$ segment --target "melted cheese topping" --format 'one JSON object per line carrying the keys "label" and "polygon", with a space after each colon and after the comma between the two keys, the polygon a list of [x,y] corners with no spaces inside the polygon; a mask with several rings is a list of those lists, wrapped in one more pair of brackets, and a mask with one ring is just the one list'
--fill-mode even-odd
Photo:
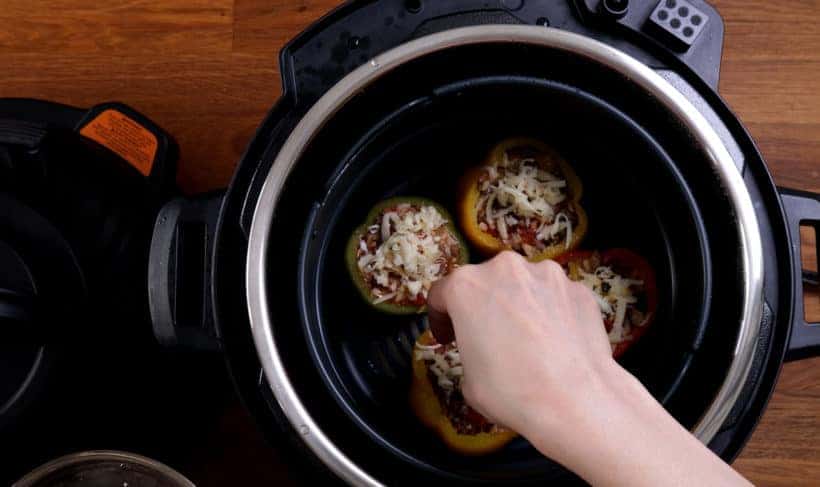
{"label": "melted cheese topping", "polygon": [[[614,272],[611,267],[599,266],[592,272],[587,272],[579,268],[578,273],[580,277],[579,281],[593,291],[594,295],[598,301],[604,320],[612,322],[612,327],[608,334],[611,345],[619,343],[630,338],[633,323],[626,320],[627,312],[629,305],[634,305],[638,300],[635,294],[635,288],[643,285],[643,281],[632,279],[628,279]],[[636,326],[642,326],[646,321],[642,320]],[[638,313],[633,306],[632,313]]]}
{"label": "melted cheese topping", "polygon": [[446,226],[447,222],[438,210],[431,205],[418,207],[408,204],[401,204],[395,208],[384,212],[377,223],[368,228],[367,232],[372,236],[379,235],[381,243],[373,250],[366,242],[368,235],[362,236],[359,245],[357,265],[363,274],[372,278],[378,286],[374,291],[374,304],[392,300],[416,300],[420,297],[426,299],[430,287],[448,271],[448,263],[454,259],[451,250],[457,242]]}

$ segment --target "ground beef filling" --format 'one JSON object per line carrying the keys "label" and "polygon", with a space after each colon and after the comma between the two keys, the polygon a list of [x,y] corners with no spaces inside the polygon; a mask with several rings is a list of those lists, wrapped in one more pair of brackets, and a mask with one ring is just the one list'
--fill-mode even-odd
{"label": "ground beef filling", "polygon": [[459,241],[450,230],[445,219],[434,206],[405,203],[384,209],[360,237],[356,256],[361,276],[370,290],[374,303],[386,302],[402,306],[423,306],[426,302],[427,294],[432,283],[449,273],[459,265],[462,250]]}
{"label": "ground beef filling", "polygon": [[523,149],[508,150],[505,161],[497,165],[485,166],[478,180],[479,195],[476,205],[478,226],[483,231],[502,241],[508,247],[531,258],[551,246],[564,243],[568,246],[572,230],[577,226],[578,216],[568,192],[567,182],[558,167],[541,157],[536,152]]}
{"label": "ground beef filling", "polygon": [[504,431],[504,429],[488,420],[468,405],[467,405],[461,392],[461,384],[463,377],[463,371],[457,346],[454,342],[448,345],[436,345],[424,347],[424,351],[419,349],[417,344],[416,354],[422,354],[417,357],[424,360],[428,374],[428,378],[438,399],[441,408],[457,432],[464,435],[471,435]]}

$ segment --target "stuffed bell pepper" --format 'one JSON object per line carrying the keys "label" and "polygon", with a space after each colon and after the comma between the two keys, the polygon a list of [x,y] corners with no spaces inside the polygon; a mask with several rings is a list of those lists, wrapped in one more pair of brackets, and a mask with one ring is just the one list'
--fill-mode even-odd
{"label": "stuffed bell pepper", "polygon": [[658,302],[655,274],[649,263],[641,256],[627,249],[612,249],[601,252],[577,250],[560,256],[555,259],[564,269],[571,280],[580,282],[592,290],[599,304],[615,359],[619,357],[646,332],[655,317]]}
{"label": "stuffed bell pepper", "polygon": [[413,353],[413,375],[410,393],[410,403],[413,411],[423,424],[434,431],[451,450],[463,455],[481,455],[490,453],[501,448],[518,435],[514,432],[492,423],[467,405],[461,393],[461,383],[463,376],[463,370],[458,349],[455,343],[445,345],[437,343],[429,330],[418,338]]}
{"label": "stuffed bell pepper", "polygon": [[468,262],[468,250],[452,223],[452,219],[443,207],[427,199],[410,197],[397,197],[381,202],[370,211],[364,223],[352,233],[346,249],[346,264],[353,282],[365,300],[380,311],[392,314],[415,314],[425,311],[427,294],[433,282],[452,272],[455,268]]}
{"label": "stuffed bell pepper", "polygon": [[541,142],[526,138],[511,138],[494,147],[484,165],[470,170],[462,178],[460,190],[459,215],[465,237],[485,255],[491,256],[505,249],[511,249],[534,261],[552,258],[577,247],[587,232],[587,215],[579,203],[582,193],[582,185],[575,172],[559,154]]}

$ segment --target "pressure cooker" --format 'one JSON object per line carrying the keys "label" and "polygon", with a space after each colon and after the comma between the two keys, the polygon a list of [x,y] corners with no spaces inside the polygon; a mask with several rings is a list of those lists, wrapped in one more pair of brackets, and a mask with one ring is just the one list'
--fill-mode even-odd
{"label": "pressure cooker", "polygon": [[584,206],[589,216],[588,248],[628,247],[646,256],[656,270],[659,301],[655,325],[621,362],[681,424],[728,462],[739,453],[765,409],[783,361],[816,355],[820,349],[820,326],[804,322],[799,227],[820,223],[820,196],[776,187],[761,155],[745,128],[717,93],[724,26],[716,9],[699,0],[360,0],[346,3],[308,28],[280,51],[283,95],[261,123],[225,192],[168,200],[155,215],[146,268],[147,299],[155,336],[166,346],[214,351],[224,357],[239,395],[265,434],[303,465],[306,475],[358,485],[411,484],[422,482],[534,484],[581,481],[519,439],[487,457],[469,458],[451,453],[418,425],[407,403],[413,343],[426,326],[423,316],[384,317],[361,303],[345,272],[344,247],[349,234],[376,202],[397,195],[420,195],[452,208],[455,196],[453,181],[497,142],[509,136],[529,136],[545,142],[570,160],[584,184]]}

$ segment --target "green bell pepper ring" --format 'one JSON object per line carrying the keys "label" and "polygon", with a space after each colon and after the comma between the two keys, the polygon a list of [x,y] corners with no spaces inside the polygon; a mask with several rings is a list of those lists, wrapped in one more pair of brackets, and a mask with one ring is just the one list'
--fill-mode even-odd
{"label": "green bell pepper ring", "polygon": [[420,295],[417,298],[418,303],[396,303],[389,300],[378,303],[373,303],[377,298],[372,292],[371,288],[358,266],[358,249],[362,236],[366,234],[369,227],[375,224],[380,224],[382,214],[387,210],[396,207],[401,204],[409,204],[415,207],[432,206],[439,212],[446,221],[445,226],[458,243],[459,248],[458,265],[463,265],[469,262],[469,252],[465,242],[456,229],[454,222],[450,214],[440,205],[428,199],[419,197],[395,197],[383,201],[374,206],[367,216],[365,221],[353,231],[346,248],[345,255],[347,269],[353,283],[364,300],[377,310],[390,314],[403,315],[422,313],[426,311],[426,299]]}

